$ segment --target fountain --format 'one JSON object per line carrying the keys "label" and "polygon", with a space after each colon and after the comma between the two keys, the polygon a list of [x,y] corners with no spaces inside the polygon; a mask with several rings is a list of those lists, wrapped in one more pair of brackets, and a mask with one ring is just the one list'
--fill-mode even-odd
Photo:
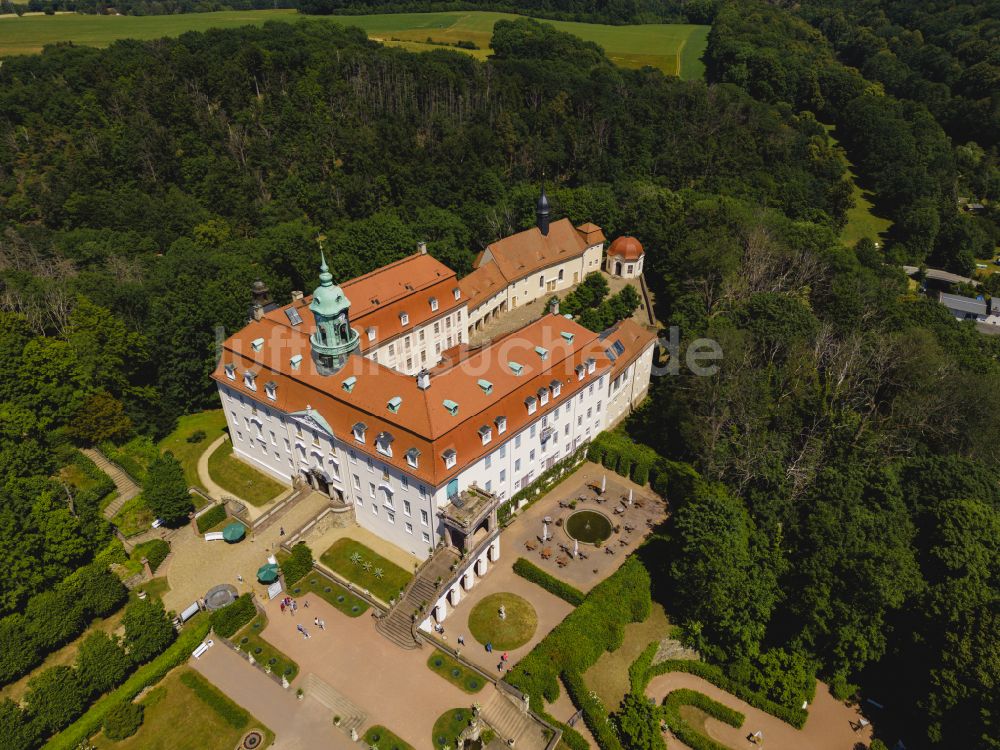
{"label": "fountain", "polygon": [[581,510],[570,515],[564,526],[569,536],[576,541],[593,544],[599,542],[603,542],[611,536],[613,526],[611,520],[603,514],[592,510]]}

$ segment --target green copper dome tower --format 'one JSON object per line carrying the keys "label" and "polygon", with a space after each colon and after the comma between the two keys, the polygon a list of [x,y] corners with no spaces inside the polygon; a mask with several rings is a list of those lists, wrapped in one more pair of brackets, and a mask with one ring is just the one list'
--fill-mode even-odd
{"label": "green copper dome tower", "polygon": [[309,307],[314,316],[316,329],[310,338],[312,355],[320,374],[327,375],[334,373],[341,369],[350,353],[357,349],[360,335],[350,327],[349,311],[350,302],[340,287],[333,283],[333,277],[327,266],[324,253],[321,248],[320,285],[315,290]]}

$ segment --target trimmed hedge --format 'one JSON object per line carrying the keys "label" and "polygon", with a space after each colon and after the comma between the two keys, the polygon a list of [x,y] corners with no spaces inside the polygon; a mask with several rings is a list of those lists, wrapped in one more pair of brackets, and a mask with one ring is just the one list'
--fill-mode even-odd
{"label": "trimmed hedge", "polygon": [[741,727],[745,719],[743,714],[720,703],[699,692],[688,689],[679,689],[671,692],[665,699],[663,705],[663,717],[668,726],[678,739],[693,750],[729,750],[728,746],[719,743],[696,730],[681,717],[679,710],[682,705],[692,706],[721,721],[737,728]]}
{"label": "trimmed hedge", "polygon": [[507,677],[509,682],[530,696],[531,706],[541,706],[543,697],[549,702],[554,702],[559,696],[558,678],[560,673],[568,670],[583,673],[606,651],[612,651],[621,646],[624,636],[624,627],[627,623],[644,621],[651,611],[650,582],[648,573],[638,558],[630,557],[614,574],[594,588],[580,605],[524,658]]}
{"label": "trimmed hedge", "polygon": [[651,677],[673,671],[690,673],[700,677],[751,705],[776,717],[798,729],[803,727],[808,717],[808,712],[800,708],[793,709],[779,704],[764,696],[731,679],[717,666],[698,661],[678,660],[668,660],[651,667],[648,671],[647,682]]}
{"label": "trimmed hedge", "polygon": [[215,633],[224,638],[229,638],[254,619],[257,613],[251,594],[245,593],[236,599],[233,603],[213,612],[210,617],[212,627]]}
{"label": "trimmed hedge", "polygon": [[631,479],[640,486],[650,485],[654,492],[665,498],[669,487],[673,502],[682,501],[691,491],[699,476],[696,470],[688,464],[665,459],[648,446],[635,443],[624,432],[602,432],[587,447],[588,459]]}
{"label": "trimmed hedge", "polygon": [[197,526],[200,533],[204,534],[211,528],[223,522],[227,517],[227,512],[224,504],[219,504],[214,506],[196,519]]}
{"label": "trimmed hedge", "polygon": [[659,648],[659,641],[653,641],[646,647],[629,667],[629,680],[632,692],[640,695],[644,694],[652,675],[651,672],[652,661]]}
{"label": "trimmed hedge", "polygon": [[601,750],[624,750],[622,745],[609,718],[609,714],[606,708],[598,697],[588,689],[581,674],[570,670],[562,671],[561,676],[571,700],[576,707],[583,711],[584,721]]}
{"label": "trimmed hedge", "polygon": [[575,606],[582,604],[585,598],[583,592],[555,577],[523,557],[518,557],[513,566],[513,572],[529,581],[536,584],[556,596]]}
{"label": "trimmed hedge", "polygon": [[197,674],[193,672],[186,672],[179,677],[181,682],[195,692],[199,699],[210,707],[227,723],[236,729],[241,730],[245,729],[250,723],[250,716],[246,711],[231,701],[215,688]]}
{"label": "trimmed hedge", "polygon": [[122,702],[111,708],[107,713],[104,719],[103,726],[104,733],[110,740],[119,741],[131,736],[137,732],[143,721],[143,705],[131,702]]}
{"label": "trimmed hedge", "polygon": [[156,571],[170,552],[170,544],[162,539],[153,539],[136,546],[133,551],[132,556],[133,560],[141,560],[143,556],[147,559],[151,570],[155,573]]}
{"label": "trimmed hedge", "polygon": [[199,615],[191,620],[174,643],[162,654],[139,669],[117,689],[95,702],[81,718],[50,740],[45,750],[74,750],[100,729],[108,712],[122,701],[130,701],[144,689],[158,682],[172,669],[186,662],[194,648],[205,638],[211,628],[208,619]]}
{"label": "trimmed hedge", "polygon": [[299,542],[293,546],[289,557],[280,563],[281,571],[285,579],[285,584],[290,586],[296,583],[300,580],[313,569],[313,556],[310,548],[303,542]]}
{"label": "trimmed hedge", "polygon": [[48,654],[79,636],[94,617],[105,617],[118,610],[127,600],[128,592],[119,579],[100,563],[92,563],[77,570],[50,590],[41,592],[32,597],[24,608],[25,614],[16,613],[0,619],[0,686],[22,677],[43,661]]}

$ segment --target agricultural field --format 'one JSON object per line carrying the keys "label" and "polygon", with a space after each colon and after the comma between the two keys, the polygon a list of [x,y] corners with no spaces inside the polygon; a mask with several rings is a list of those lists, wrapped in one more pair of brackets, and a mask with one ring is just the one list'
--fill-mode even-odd
{"label": "agricultural field", "polygon": [[[214,28],[230,28],[274,20],[321,23],[335,22],[362,27],[372,39],[413,51],[433,50],[461,41],[474,43],[478,49],[461,49],[479,59],[487,58],[493,26],[497,20],[517,18],[512,14],[474,11],[318,17],[302,16],[291,10],[267,10],[263,11],[231,11],[155,16],[99,16],[64,13],[54,15],[0,16],[0,56],[39,52],[45,45],[63,42],[102,47],[122,38],[151,39]],[[678,24],[660,24],[617,26],[544,20],[559,29],[601,45],[616,64],[633,68],[649,65],[686,79],[701,78],[705,69],[700,59],[707,44],[709,26]]]}

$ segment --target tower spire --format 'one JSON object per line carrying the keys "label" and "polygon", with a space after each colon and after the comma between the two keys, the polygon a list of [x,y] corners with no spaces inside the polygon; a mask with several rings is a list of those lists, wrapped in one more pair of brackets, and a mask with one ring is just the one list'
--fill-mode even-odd
{"label": "tower spire", "polygon": [[543,236],[547,236],[549,229],[549,205],[545,190],[544,174],[543,173],[541,192],[536,204],[536,225]]}
{"label": "tower spire", "polygon": [[315,289],[310,307],[315,319],[315,331],[310,337],[312,354],[320,374],[327,375],[337,371],[343,366],[348,355],[357,348],[359,336],[350,326],[349,312],[350,302],[340,287],[334,284],[333,277],[326,262],[323,241],[325,237],[321,236],[316,239],[320,247],[320,286]]}

